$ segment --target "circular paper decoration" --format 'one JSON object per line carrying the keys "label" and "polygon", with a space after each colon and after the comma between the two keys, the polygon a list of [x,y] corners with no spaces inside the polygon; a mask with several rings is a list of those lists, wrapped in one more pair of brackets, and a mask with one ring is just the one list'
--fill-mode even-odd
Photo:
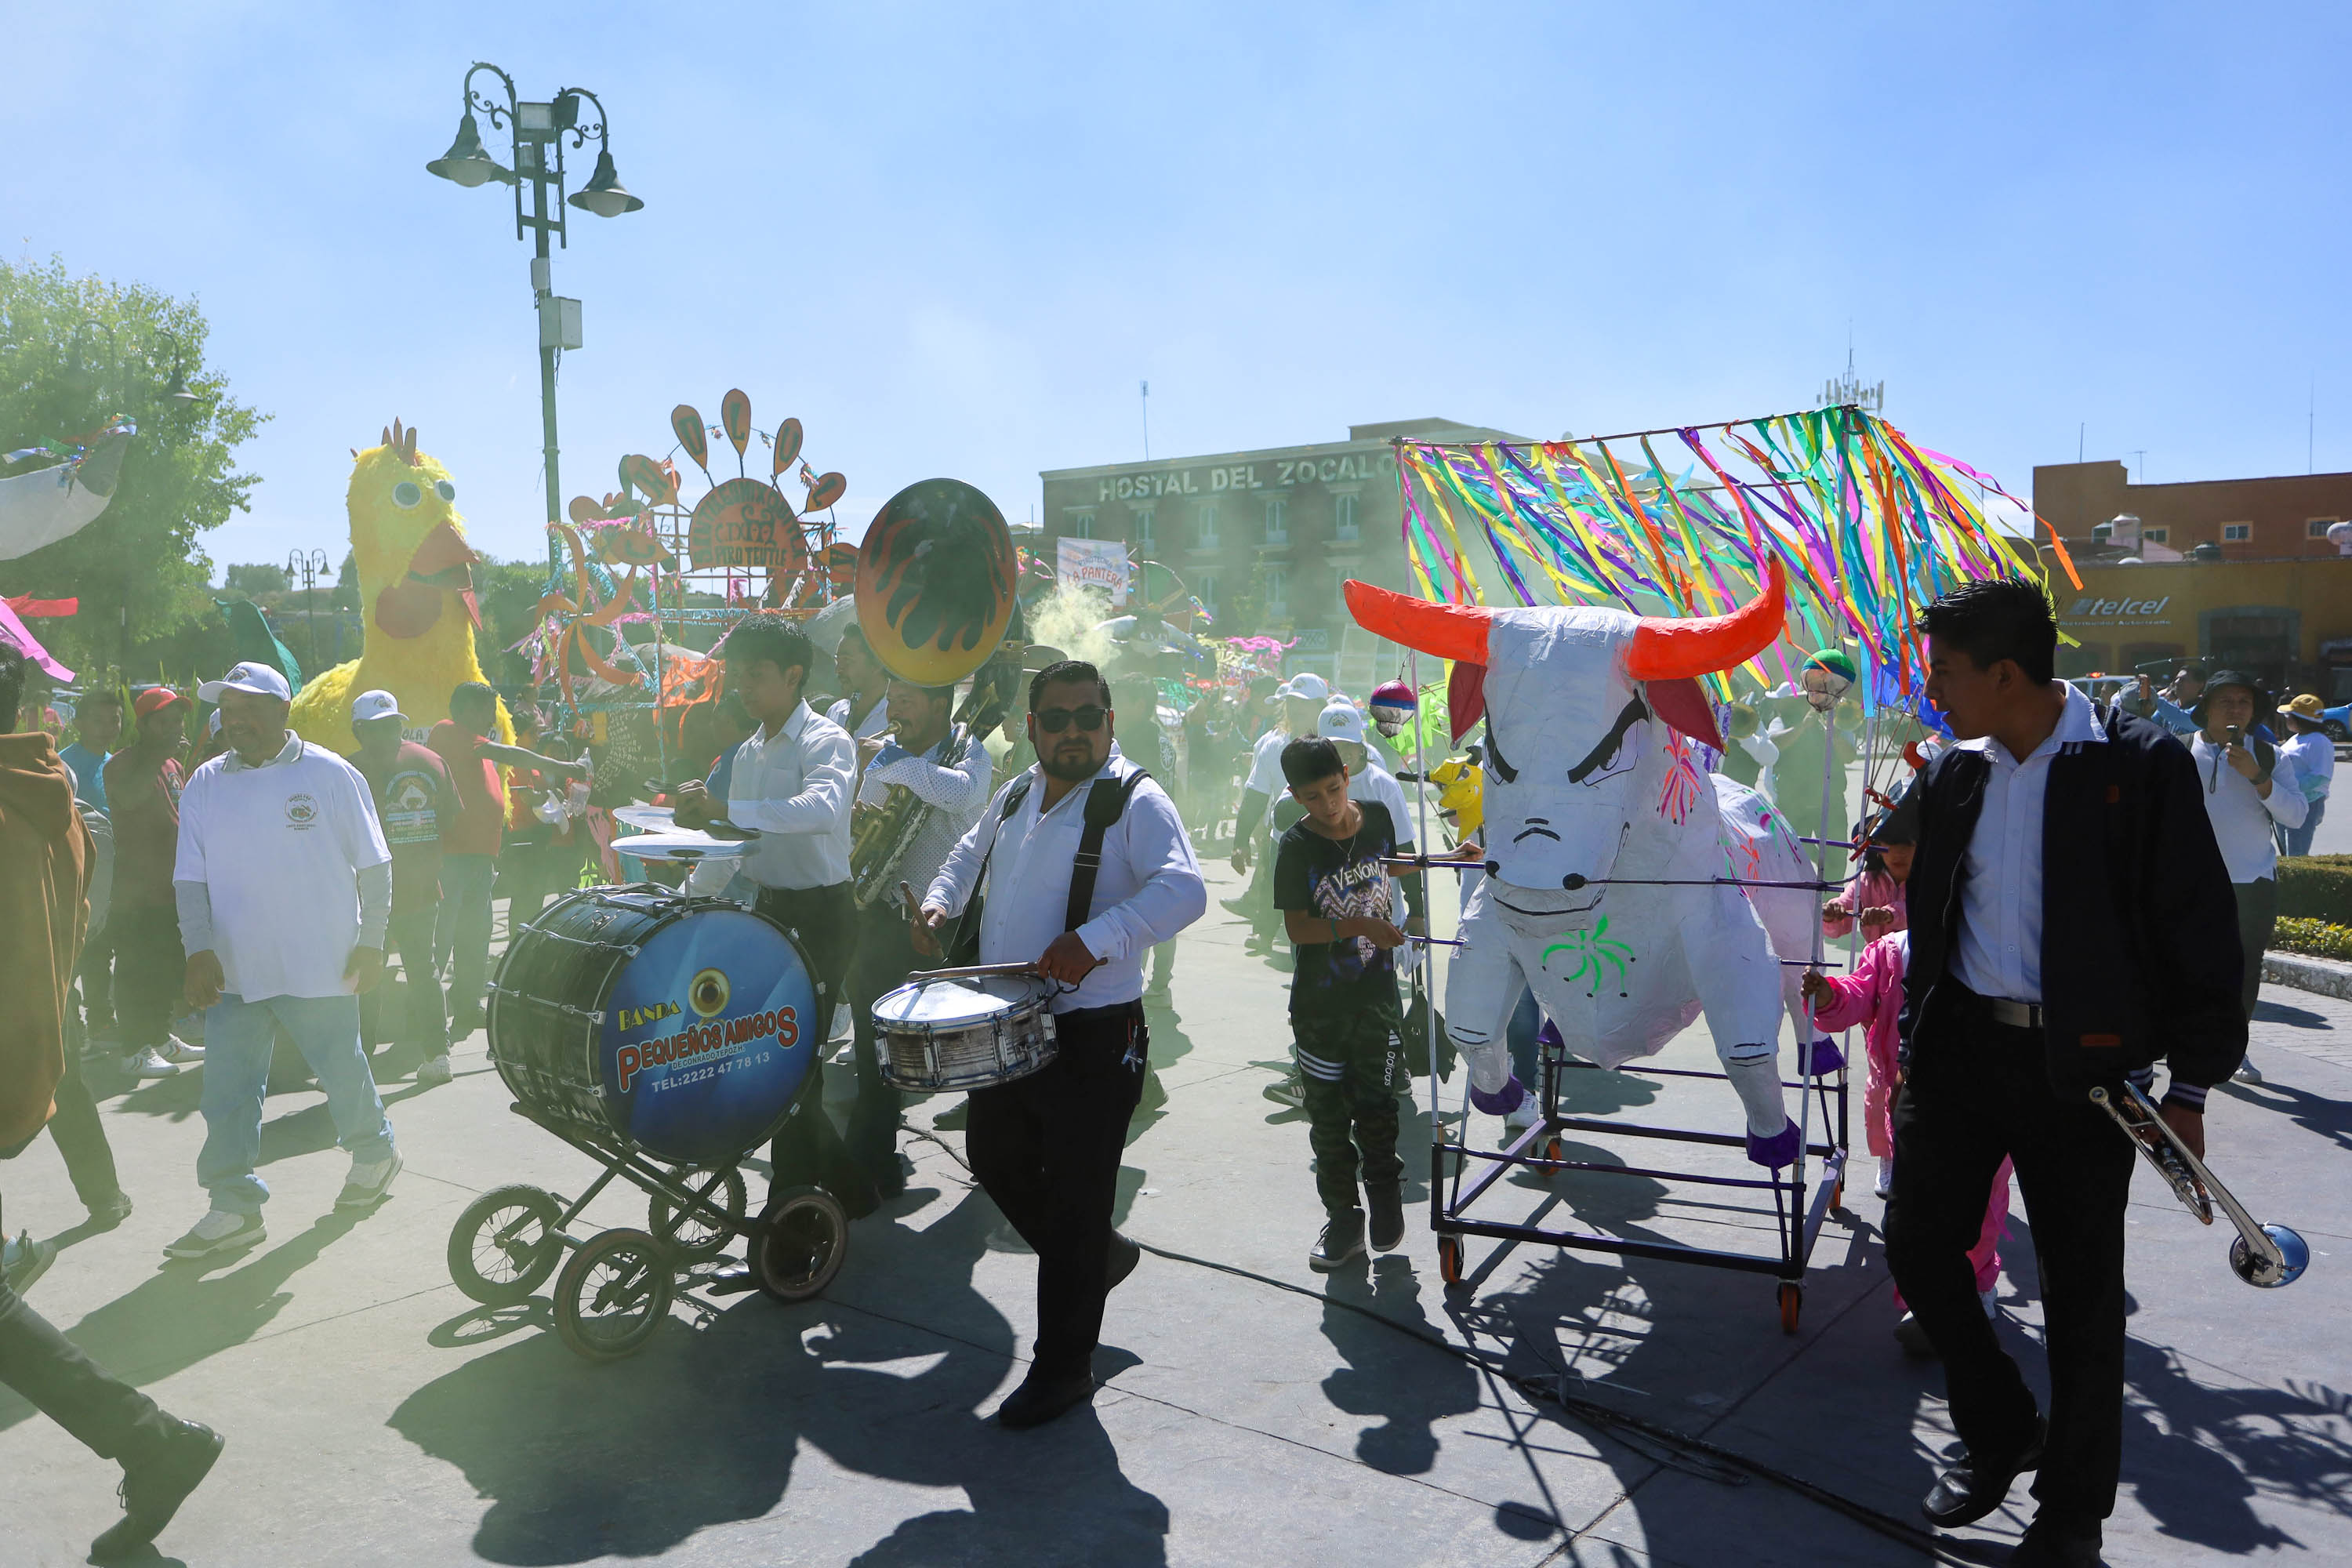
{"label": "circular paper decoration", "polygon": [[1009,531],[995,504],[975,487],[951,479],[931,479],[908,486],[886,503],[869,525],[857,556],[856,601],[859,624],[875,656],[894,674],[926,686],[948,685],[972,672],[993,653],[1013,612],[1014,552]]}
{"label": "circular paper decoration", "polygon": [[691,569],[723,567],[798,568],[799,533],[795,517],[782,494],[771,485],[743,478],[724,479],[703,497],[690,515],[688,555]]}

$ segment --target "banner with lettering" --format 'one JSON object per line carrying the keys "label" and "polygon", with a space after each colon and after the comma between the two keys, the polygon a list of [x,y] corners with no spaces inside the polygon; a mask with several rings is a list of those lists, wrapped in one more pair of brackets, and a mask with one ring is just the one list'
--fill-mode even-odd
{"label": "banner with lettering", "polygon": [[1057,539],[1056,578],[1065,589],[1092,589],[1107,593],[1114,608],[1125,605],[1128,595],[1129,565],[1125,543],[1115,540],[1092,540],[1064,536]]}

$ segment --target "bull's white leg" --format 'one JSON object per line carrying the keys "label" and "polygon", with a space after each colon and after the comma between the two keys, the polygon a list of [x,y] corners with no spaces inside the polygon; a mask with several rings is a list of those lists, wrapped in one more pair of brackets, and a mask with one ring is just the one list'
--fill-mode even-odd
{"label": "bull's white leg", "polygon": [[1749,905],[1735,888],[1714,889],[1682,921],[1683,947],[1719,1059],[1746,1112],[1748,1158],[1775,1168],[1793,1161],[1798,1132],[1787,1115],[1776,1062],[1784,991],[1780,967]]}
{"label": "bull's white leg", "polygon": [[1507,1026],[1525,982],[1511,947],[1511,934],[1486,897],[1483,879],[1467,898],[1457,935],[1465,945],[1456,950],[1448,968],[1445,1009],[1446,1030],[1470,1069],[1470,1099],[1480,1111],[1502,1115],[1516,1108],[1526,1093],[1512,1073],[1508,1056]]}

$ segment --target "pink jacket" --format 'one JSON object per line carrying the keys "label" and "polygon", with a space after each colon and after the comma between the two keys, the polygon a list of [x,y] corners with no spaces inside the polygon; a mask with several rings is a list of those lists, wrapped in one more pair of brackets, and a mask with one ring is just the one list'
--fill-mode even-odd
{"label": "pink jacket", "polygon": [[1904,886],[1884,871],[1864,870],[1854,883],[1822,907],[1823,934],[1831,937],[1843,936],[1854,928],[1859,911],[1874,907],[1892,907],[1896,916],[1894,931],[1907,930],[1907,914]]}
{"label": "pink jacket", "polygon": [[1897,931],[1874,940],[1863,951],[1852,974],[1824,976],[1832,993],[1819,1004],[1814,1022],[1824,1033],[1863,1026],[1870,1057],[1890,1068],[1895,1061],[1898,1040],[1897,1022],[1903,1001],[1903,984],[1908,960],[1908,932]]}

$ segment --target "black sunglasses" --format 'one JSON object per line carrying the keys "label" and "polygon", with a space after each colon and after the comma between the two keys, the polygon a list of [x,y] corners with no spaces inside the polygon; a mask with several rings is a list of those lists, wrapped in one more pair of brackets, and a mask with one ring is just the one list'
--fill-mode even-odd
{"label": "black sunglasses", "polygon": [[1090,733],[1099,731],[1110,710],[1092,704],[1075,709],[1051,708],[1039,710],[1033,715],[1041,729],[1048,734],[1058,734],[1074,723],[1080,731]]}

